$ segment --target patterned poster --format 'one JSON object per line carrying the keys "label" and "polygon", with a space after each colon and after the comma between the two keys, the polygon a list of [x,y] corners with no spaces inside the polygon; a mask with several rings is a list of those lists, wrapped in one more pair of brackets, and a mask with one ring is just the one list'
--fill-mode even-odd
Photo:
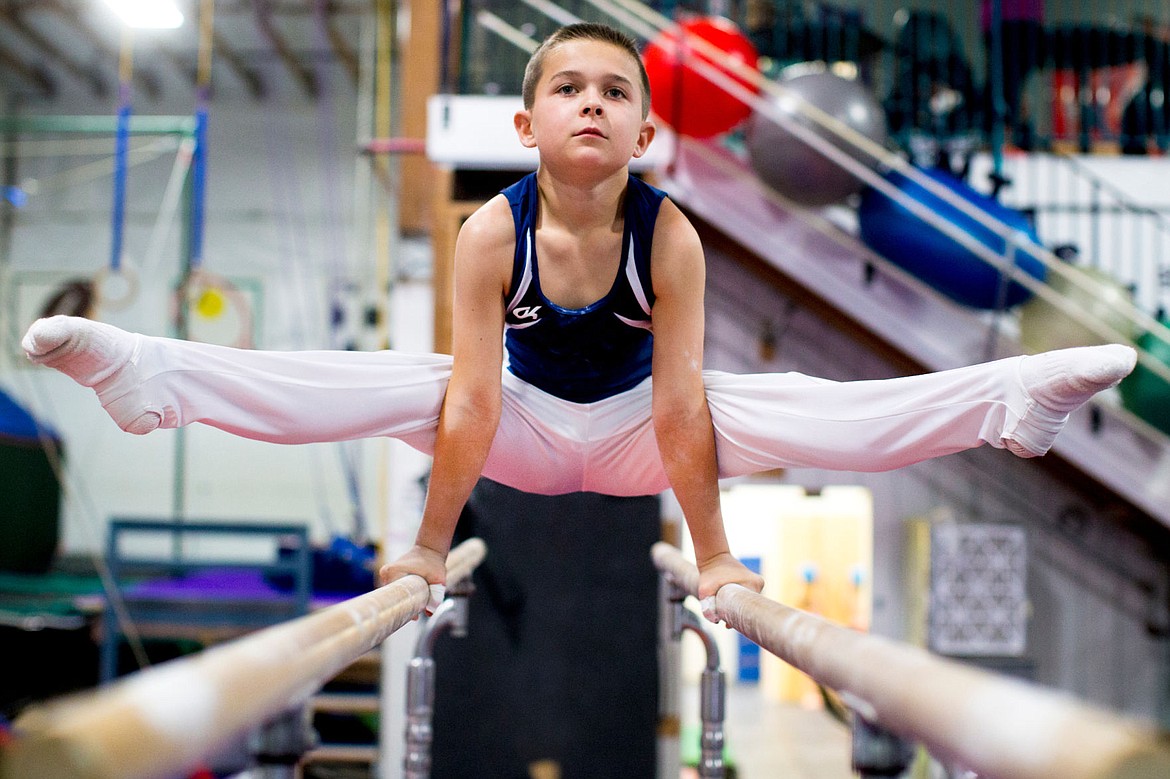
{"label": "patterned poster", "polygon": [[932,526],[929,616],[929,648],[936,652],[948,655],[1018,657],[1026,650],[1027,603],[1026,585],[1027,559],[1026,533],[1023,528],[1007,524],[949,523]]}

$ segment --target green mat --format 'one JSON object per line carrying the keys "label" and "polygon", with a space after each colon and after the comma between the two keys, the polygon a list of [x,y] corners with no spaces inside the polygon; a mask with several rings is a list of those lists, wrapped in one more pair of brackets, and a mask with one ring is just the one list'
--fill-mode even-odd
{"label": "green mat", "polygon": [[6,573],[0,572],[0,611],[27,615],[39,613],[57,615],[83,614],[86,610],[79,608],[79,598],[102,598],[102,584],[98,576],[61,573],[48,573],[39,575]]}
{"label": "green mat", "polygon": [[[701,754],[701,725],[696,723],[682,725],[680,732],[680,760],[683,765],[693,767],[698,766]],[[728,777],[732,777],[735,767],[735,760],[727,740],[727,736],[725,732],[723,755],[723,763]]]}

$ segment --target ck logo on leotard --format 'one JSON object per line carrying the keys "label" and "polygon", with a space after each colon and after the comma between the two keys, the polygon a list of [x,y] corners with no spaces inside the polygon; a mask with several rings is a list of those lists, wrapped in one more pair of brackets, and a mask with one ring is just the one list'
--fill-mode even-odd
{"label": "ck logo on leotard", "polygon": [[513,309],[512,313],[516,319],[521,320],[530,319],[535,321],[539,319],[539,311],[542,307],[540,304],[535,306],[524,306]]}

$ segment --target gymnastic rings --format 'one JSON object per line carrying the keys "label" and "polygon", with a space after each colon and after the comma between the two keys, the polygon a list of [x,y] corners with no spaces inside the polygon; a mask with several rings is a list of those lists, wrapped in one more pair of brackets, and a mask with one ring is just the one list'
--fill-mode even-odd
{"label": "gymnastic rings", "polygon": [[253,345],[253,325],[252,306],[246,295],[242,292],[228,279],[201,269],[197,269],[190,272],[177,289],[176,302],[181,311],[176,311],[176,320],[181,315],[186,324],[185,336],[191,340],[250,349]]}
{"label": "gymnastic rings", "polygon": [[63,283],[45,302],[39,312],[40,318],[46,318],[57,315],[91,318],[94,309],[95,297],[93,280],[88,278],[75,278]]}
{"label": "gymnastic rings", "polygon": [[124,310],[137,298],[139,290],[139,274],[123,260],[117,268],[104,267],[96,273],[92,281],[93,305],[94,310],[104,309],[116,311]]}

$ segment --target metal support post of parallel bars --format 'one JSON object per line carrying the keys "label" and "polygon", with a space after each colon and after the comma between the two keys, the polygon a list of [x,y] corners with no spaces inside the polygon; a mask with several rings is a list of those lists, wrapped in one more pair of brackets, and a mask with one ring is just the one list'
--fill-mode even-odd
{"label": "metal support post of parallel bars", "polygon": [[850,704],[849,696],[843,696],[843,700],[852,710],[851,732],[852,742],[851,763],[853,769],[861,779],[877,779],[881,777],[899,777],[904,775],[913,760],[915,752],[915,743],[900,737],[871,720],[869,716],[858,710],[863,706],[857,703]]}
{"label": "metal support post of parallel bars", "polygon": [[669,594],[671,605],[671,635],[674,641],[680,640],[684,630],[691,630],[701,639],[706,655],[706,666],[701,676],[700,697],[701,738],[698,774],[701,779],[721,779],[726,775],[723,762],[725,699],[725,676],[721,668],[720,652],[710,626],[684,603],[688,593],[672,580],[669,584]]}
{"label": "metal support post of parallel bars", "polygon": [[467,635],[469,608],[468,598],[474,592],[470,581],[465,580],[455,585],[421,631],[417,641],[415,655],[408,665],[406,689],[406,753],[404,759],[404,779],[429,779],[431,766],[431,749],[433,741],[432,721],[434,704],[435,665],[433,657],[434,645],[440,635],[447,633],[459,639]]}
{"label": "metal support post of parallel bars", "polygon": [[303,757],[317,746],[317,738],[311,723],[311,714],[307,706],[301,706],[290,710],[268,721],[250,741],[250,752],[255,765],[244,774],[251,779],[297,779],[301,776],[299,765]]}

